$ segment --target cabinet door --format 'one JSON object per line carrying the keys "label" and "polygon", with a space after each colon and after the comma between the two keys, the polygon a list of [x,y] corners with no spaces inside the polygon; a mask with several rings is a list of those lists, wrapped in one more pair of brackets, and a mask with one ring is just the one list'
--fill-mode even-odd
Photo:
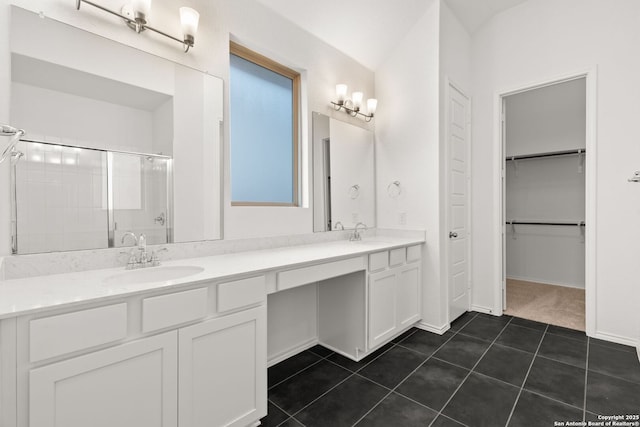
{"label": "cabinet door", "polygon": [[421,318],[420,307],[420,266],[415,264],[413,265],[408,265],[398,269],[397,276],[398,279],[396,292],[397,302],[397,327],[401,329],[414,323]]}
{"label": "cabinet door", "polygon": [[396,332],[396,274],[393,270],[369,275],[369,350],[384,342]]}
{"label": "cabinet door", "polygon": [[177,333],[174,331],[111,348],[32,370],[29,375],[29,427],[35,427],[159,427],[175,427],[177,423]]}
{"label": "cabinet door", "polygon": [[257,308],[214,319],[179,330],[179,427],[202,427],[245,426],[260,419],[267,414],[267,383],[266,308],[262,306]]}

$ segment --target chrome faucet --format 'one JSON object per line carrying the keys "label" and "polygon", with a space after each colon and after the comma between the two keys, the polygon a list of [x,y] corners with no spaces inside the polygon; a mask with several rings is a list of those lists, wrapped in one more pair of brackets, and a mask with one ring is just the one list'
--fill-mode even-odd
{"label": "chrome faucet", "polygon": [[366,225],[362,222],[358,222],[356,225],[354,230],[349,239],[351,241],[358,241],[362,240],[361,233],[360,235],[359,228],[360,226],[364,228],[364,232],[368,229]]}
{"label": "chrome faucet", "polygon": [[342,221],[337,221],[334,226],[334,229],[337,230],[344,230],[344,227],[342,223],[340,222]]}
{"label": "chrome faucet", "polygon": [[138,251],[138,255],[132,250],[125,269],[133,269],[143,267],[159,265],[158,260],[154,253],[150,260],[147,251],[146,235],[141,233],[138,237],[135,233],[129,231],[124,233],[121,239],[121,243],[124,244],[127,237],[131,237],[133,238]]}

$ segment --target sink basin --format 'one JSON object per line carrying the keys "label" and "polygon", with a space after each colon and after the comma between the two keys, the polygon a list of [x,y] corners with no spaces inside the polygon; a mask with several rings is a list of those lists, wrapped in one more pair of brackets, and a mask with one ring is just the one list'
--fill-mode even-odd
{"label": "sink basin", "polygon": [[202,267],[194,266],[160,266],[158,267],[151,267],[138,270],[132,270],[119,273],[106,277],[103,281],[104,284],[111,285],[124,285],[155,282],[162,282],[180,279],[200,273],[204,270]]}

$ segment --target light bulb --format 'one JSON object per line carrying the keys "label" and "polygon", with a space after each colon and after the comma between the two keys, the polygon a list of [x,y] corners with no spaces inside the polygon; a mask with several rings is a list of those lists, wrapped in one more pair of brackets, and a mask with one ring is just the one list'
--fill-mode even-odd
{"label": "light bulb", "polygon": [[146,16],[147,15],[149,14],[151,7],[151,0],[132,0],[131,5],[133,9],[134,13],[138,13]]}
{"label": "light bulb", "polygon": [[377,107],[377,99],[372,98],[367,100],[367,108],[368,114],[372,116],[375,114]]}
{"label": "light bulb", "polygon": [[363,93],[361,92],[353,92],[352,96],[352,100],[354,105],[354,109],[357,111],[361,108],[363,99]]}
{"label": "light bulb", "polygon": [[197,31],[199,23],[199,13],[195,10],[191,8],[187,7],[182,7],[178,10],[180,11],[181,24],[183,33],[185,40],[189,39],[193,40]]}
{"label": "light bulb", "polygon": [[346,84],[339,84],[337,85],[336,86],[336,91],[337,103],[341,105],[343,104],[346,98],[348,88]]}

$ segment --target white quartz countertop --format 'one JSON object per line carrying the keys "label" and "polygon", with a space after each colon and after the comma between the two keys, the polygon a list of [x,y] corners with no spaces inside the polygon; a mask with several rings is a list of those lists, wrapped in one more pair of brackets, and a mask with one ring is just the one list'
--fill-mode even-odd
{"label": "white quartz countertop", "polygon": [[400,247],[424,243],[424,239],[418,238],[385,237],[366,239],[359,242],[339,241],[292,246],[170,261],[163,262],[161,267],[150,267],[132,272],[179,266],[200,267],[202,271],[189,276],[173,280],[150,281],[143,283],[108,283],[110,278],[125,273],[124,267],[25,278],[0,281],[0,319],[84,303],[118,298],[170,287],[179,287],[206,281],[231,278],[242,275],[272,271],[279,271],[301,266],[322,263]]}

